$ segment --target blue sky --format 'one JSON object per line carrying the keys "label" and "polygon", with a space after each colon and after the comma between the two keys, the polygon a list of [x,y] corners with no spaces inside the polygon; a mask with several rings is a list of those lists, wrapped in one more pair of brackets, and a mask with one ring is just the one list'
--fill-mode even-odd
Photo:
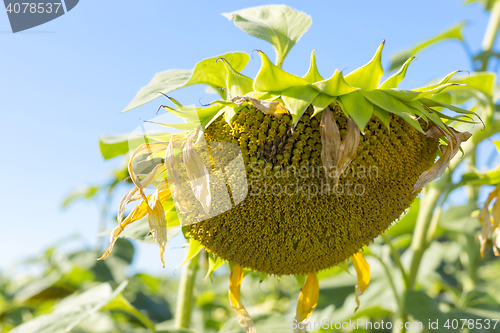
{"label": "blue sky", "polygon": [[[99,211],[92,202],[77,202],[64,211],[59,206],[66,195],[81,185],[99,183],[108,179],[110,170],[119,165],[121,160],[104,162],[98,150],[98,135],[128,133],[141,124],[139,120],[153,118],[161,99],[124,114],[120,113],[141,87],[148,83],[155,73],[172,68],[191,69],[199,60],[233,51],[249,52],[259,48],[274,58],[272,47],[265,42],[245,34],[220,14],[256,5],[269,4],[263,1],[108,1],[83,0],[69,13],[53,21],[22,33],[11,34],[6,12],[0,15],[0,115],[1,162],[0,171],[2,177],[0,235],[0,271],[21,259],[35,255],[59,239],[72,234],[82,235],[76,246],[93,246],[96,242]],[[285,1],[287,5],[312,15],[313,24],[285,60],[284,69],[298,75],[306,74],[310,53],[315,48],[319,71],[326,78],[337,68],[344,69],[346,73],[366,63],[372,56],[382,39],[386,39],[383,60],[387,69],[391,55],[439,32],[462,20],[469,21],[463,32],[473,51],[479,50],[488,17],[480,5],[463,6],[461,1],[366,1]],[[401,87],[411,89],[457,69],[471,70],[471,64],[458,42],[446,42],[424,52],[413,62]],[[184,255],[181,237],[169,244],[170,251],[166,254],[167,269],[161,270],[156,246],[138,245],[134,270],[180,274],[173,271]],[[195,86],[170,94],[185,104],[208,103],[212,97],[205,94],[203,87]],[[243,73],[253,77],[260,66],[259,57],[254,56]],[[114,221],[108,221],[108,227],[112,227]]]}

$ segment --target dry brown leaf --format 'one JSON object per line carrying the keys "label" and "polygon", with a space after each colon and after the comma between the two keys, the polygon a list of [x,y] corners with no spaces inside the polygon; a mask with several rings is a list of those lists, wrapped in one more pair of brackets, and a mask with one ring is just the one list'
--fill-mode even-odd
{"label": "dry brown leaf", "polygon": [[165,165],[171,178],[173,178],[173,185],[171,184],[172,189],[173,187],[173,199],[178,210],[183,213],[186,213],[188,210],[183,203],[181,199],[180,183],[179,178],[179,174],[178,169],[173,150],[174,148],[172,139],[171,139],[165,151]]}
{"label": "dry brown leaf", "polygon": [[322,146],[321,157],[323,162],[323,166],[328,178],[333,174],[334,183],[337,184],[341,175],[352,161],[356,154],[360,139],[360,133],[358,128],[354,121],[350,118],[347,119],[347,129],[345,138],[342,141],[338,127],[333,116],[333,112],[329,110],[325,109],[322,115],[320,129],[321,127],[321,136]]}
{"label": "dry brown leaf", "polygon": [[[460,147],[461,143],[466,141],[470,138],[472,134],[468,132],[459,132],[445,125],[451,134],[449,134],[438,126],[435,125],[427,131],[426,136],[435,138],[444,135],[448,141],[448,145],[442,147],[442,155],[439,159],[430,169],[423,172],[413,188],[413,193],[417,192],[430,182],[440,177],[446,170],[451,160],[457,153]],[[442,134],[438,136],[437,132]]]}
{"label": "dry brown leaf", "polygon": [[194,149],[189,138],[187,138],[183,151],[183,161],[192,190],[195,197],[199,201],[207,215],[209,214],[211,205],[211,199],[210,184],[209,173],[201,157]]}

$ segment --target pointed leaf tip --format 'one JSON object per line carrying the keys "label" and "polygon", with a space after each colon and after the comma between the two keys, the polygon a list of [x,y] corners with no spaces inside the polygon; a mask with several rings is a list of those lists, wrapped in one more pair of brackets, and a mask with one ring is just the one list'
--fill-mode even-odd
{"label": "pointed leaf tip", "polygon": [[260,69],[255,78],[253,85],[253,90],[257,91],[272,92],[281,92],[292,86],[304,86],[309,83],[304,79],[289,73],[280,68],[272,63],[264,52],[257,50],[261,58],[262,63]]}
{"label": "pointed leaf tip", "polygon": [[242,74],[235,70],[229,62],[225,58],[221,57],[215,61],[222,61],[224,65],[226,72],[226,87],[229,92],[231,98],[237,96],[244,95],[253,90],[253,79],[250,78]]}
{"label": "pointed leaf tip", "polygon": [[376,52],[373,58],[365,65],[353,71],[344,77],[346,81],[349,85],[365,90],[372,90],[377,88],[383,75],[383,69],[381,61],[382,51],[385,44],[385,40],[383,40]]}
{"label": "pointed leaf tip", "polygon": [[334,73],[329,79],[314,83],[311,85],[323,93],[333,97],[344,95],[352,92],[358,90],[358,89],[349,85],[345,80],[341,71],[337,69]]}
{"label": "pointed leaf tip", "polygon": [[309,83],[313,83],[321,81],[325,80],[324,79],[319,73],[318,69],[317,69],[315,53],[316,50],[312,50],[311,55],[310,66],[308,72],[302,77]]}
{"label": "pointed leaf tip", "polygon": [[417,58],[416,56],[412,56],[403,64],[399,71],[394,74],[382,83],[379,87],[379,89],[386,89],[397,88],[398,84],[404,79],[408,68],[411,62]]}

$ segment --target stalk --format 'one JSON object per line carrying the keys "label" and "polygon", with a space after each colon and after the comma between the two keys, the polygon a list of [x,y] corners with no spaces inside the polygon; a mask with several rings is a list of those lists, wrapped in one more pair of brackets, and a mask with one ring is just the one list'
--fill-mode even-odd
{"label": "stalk", "polygon": [[177,329],[188,328],[190,327],[190,323],[191,315],[193,304],[193,297],[196,275],[199,265],[199,256],[197,255],[184,265],[180,280],[177,304],[175,316],[175,326]]}
{"label": "stalk", "polygon": [[[406,291],[414,288],[421,260],[429,244],[432,240],[441,210],[436,208],[441,199],[446,197],[449,191],[449,185],[451,181],[451,176],[461,162],[475,152],[477,145],[491,136],[500,132],[500,122],[494,122],[492,123],[487,123],[485,130],[476,132],[469,140],[462,145],[463,151],[463,156],[457,156],[450,161],[449,169],[440,179],[426,186],[421,202],[416,224],[412,245],[413,255],[408,273],[408,286],[400,298],[403,307],[399,309],[397,321],[404,322],[408,321],[408,315],[405,307]],[[399,329],[395,328],[393,332],[402,333],[407,333],[405,328]]]}
{"label": "stalk", "polygon": [[[482,45],[482,49],[487,52],[492,50],[497,36],[498,30],[500,26],[500,4],[497,0],[493,6],[488,24],[483,38]],[[482,66],[481,71],[487,70],[488,63],[489,58],[483,62]]]}

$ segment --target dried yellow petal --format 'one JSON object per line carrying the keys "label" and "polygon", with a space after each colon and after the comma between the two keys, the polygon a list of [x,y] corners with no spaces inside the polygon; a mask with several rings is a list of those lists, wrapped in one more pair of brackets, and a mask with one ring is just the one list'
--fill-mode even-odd
{"label": "dried yellow petal", "polygon": [[163,256],[167,242],[167,223],[164,210],[161,202],[159,198],[158,192],[155,192],[149,199],[147,207],[148,215],[148,222],[150,227],[150,231],[156,244],[159,246],[160,252],[160,257],[164,268],[165,268],[165,264]]}
{"label": "dried yellow petal", "polygon": [[144,194],[143,192],[144,188],[134,171],[132,165],[134,159],[138,157],[143,155],[147,155],[159,152],[167,148],[168,144],[165,142],[159,142],[155,143],[146,143],[142,144],[133,152],[128,164],[128,169],[131,179],[138,188],[144,199]]}
{"label": "dried yellow petal", "polygon": [[357,306],[355,312],[359,309],[360,303],[359,296],[363,294],[370,281],[370,277],[371,277],[369,264],[367,263],[362,254],[359,252],[353,255],[352,258],[353,265],[356,271],[358,283],[355,287],[355,294]]}
{"label": "dried yellow petal", "polygon": [[[95,260],[103,260],[107,258],[113,249],[115,243],[119,236],[126,226],[142,218],[148,214],[150,208],[147,203],[151,199],[151,195],[150,195],[138,205],[134,209],[112,232],[110,238],[110,245],[106,251],[101,258]],[[171,195],[169,190],[158,192],[157,199],[160,203],[165,201],[170,198]]]}
{"label": "dried yellow petal", "polygon": [[[500,206],[499,202],[500,192],[500,187],[497,187],[489,194],[487,199],[480,211],[478,219],[482,227],[481,233],[479,236],[481,256],[484,257],[484,253],[486,249],[487,241],[493,239],[493,233],[498,226],[500,221]],[[496,201],[493,206],[492,213],[493,211],[493,219],[491,216],[489,210],[489,205],[496,196]],[[494,246],[495,256],[498,251]]]}
{"label": "dried yellow petal", "polygon": [[295,328],[294,332],[299,333],[305,332],[305,324],[309,319],[317,305],[319,297],[319,285],[316,273],[309,273],[307,276],[299,296],[295,319],[297,323],[302,323],[302,325],[297,325],[297,328]]}
{"label": "dried yellow petal", "polygon": [[[119,209],[117,219],[119,223],[122,221],[125,211],[127,204],[132,201],[136,201],[142,197],[139,187],[136,186],[124,195],[121,200],[119,205]],[[164,164],[158,164],[141,182],[141,186],[145,188],[152,182],[160,175],[164,172],[165,168]]]}
{"label": "dried yellow petal", "polygon": [[248,333],[254,333],[256,332],[254,323],[253,322],[245,308],[242,304],[240,298],[240,294],[241,284],[243,277],[243,268],[240,264],[235,264],[231,272],[229,286],[229,297],[231,306],[236,310],[240,326]]}

